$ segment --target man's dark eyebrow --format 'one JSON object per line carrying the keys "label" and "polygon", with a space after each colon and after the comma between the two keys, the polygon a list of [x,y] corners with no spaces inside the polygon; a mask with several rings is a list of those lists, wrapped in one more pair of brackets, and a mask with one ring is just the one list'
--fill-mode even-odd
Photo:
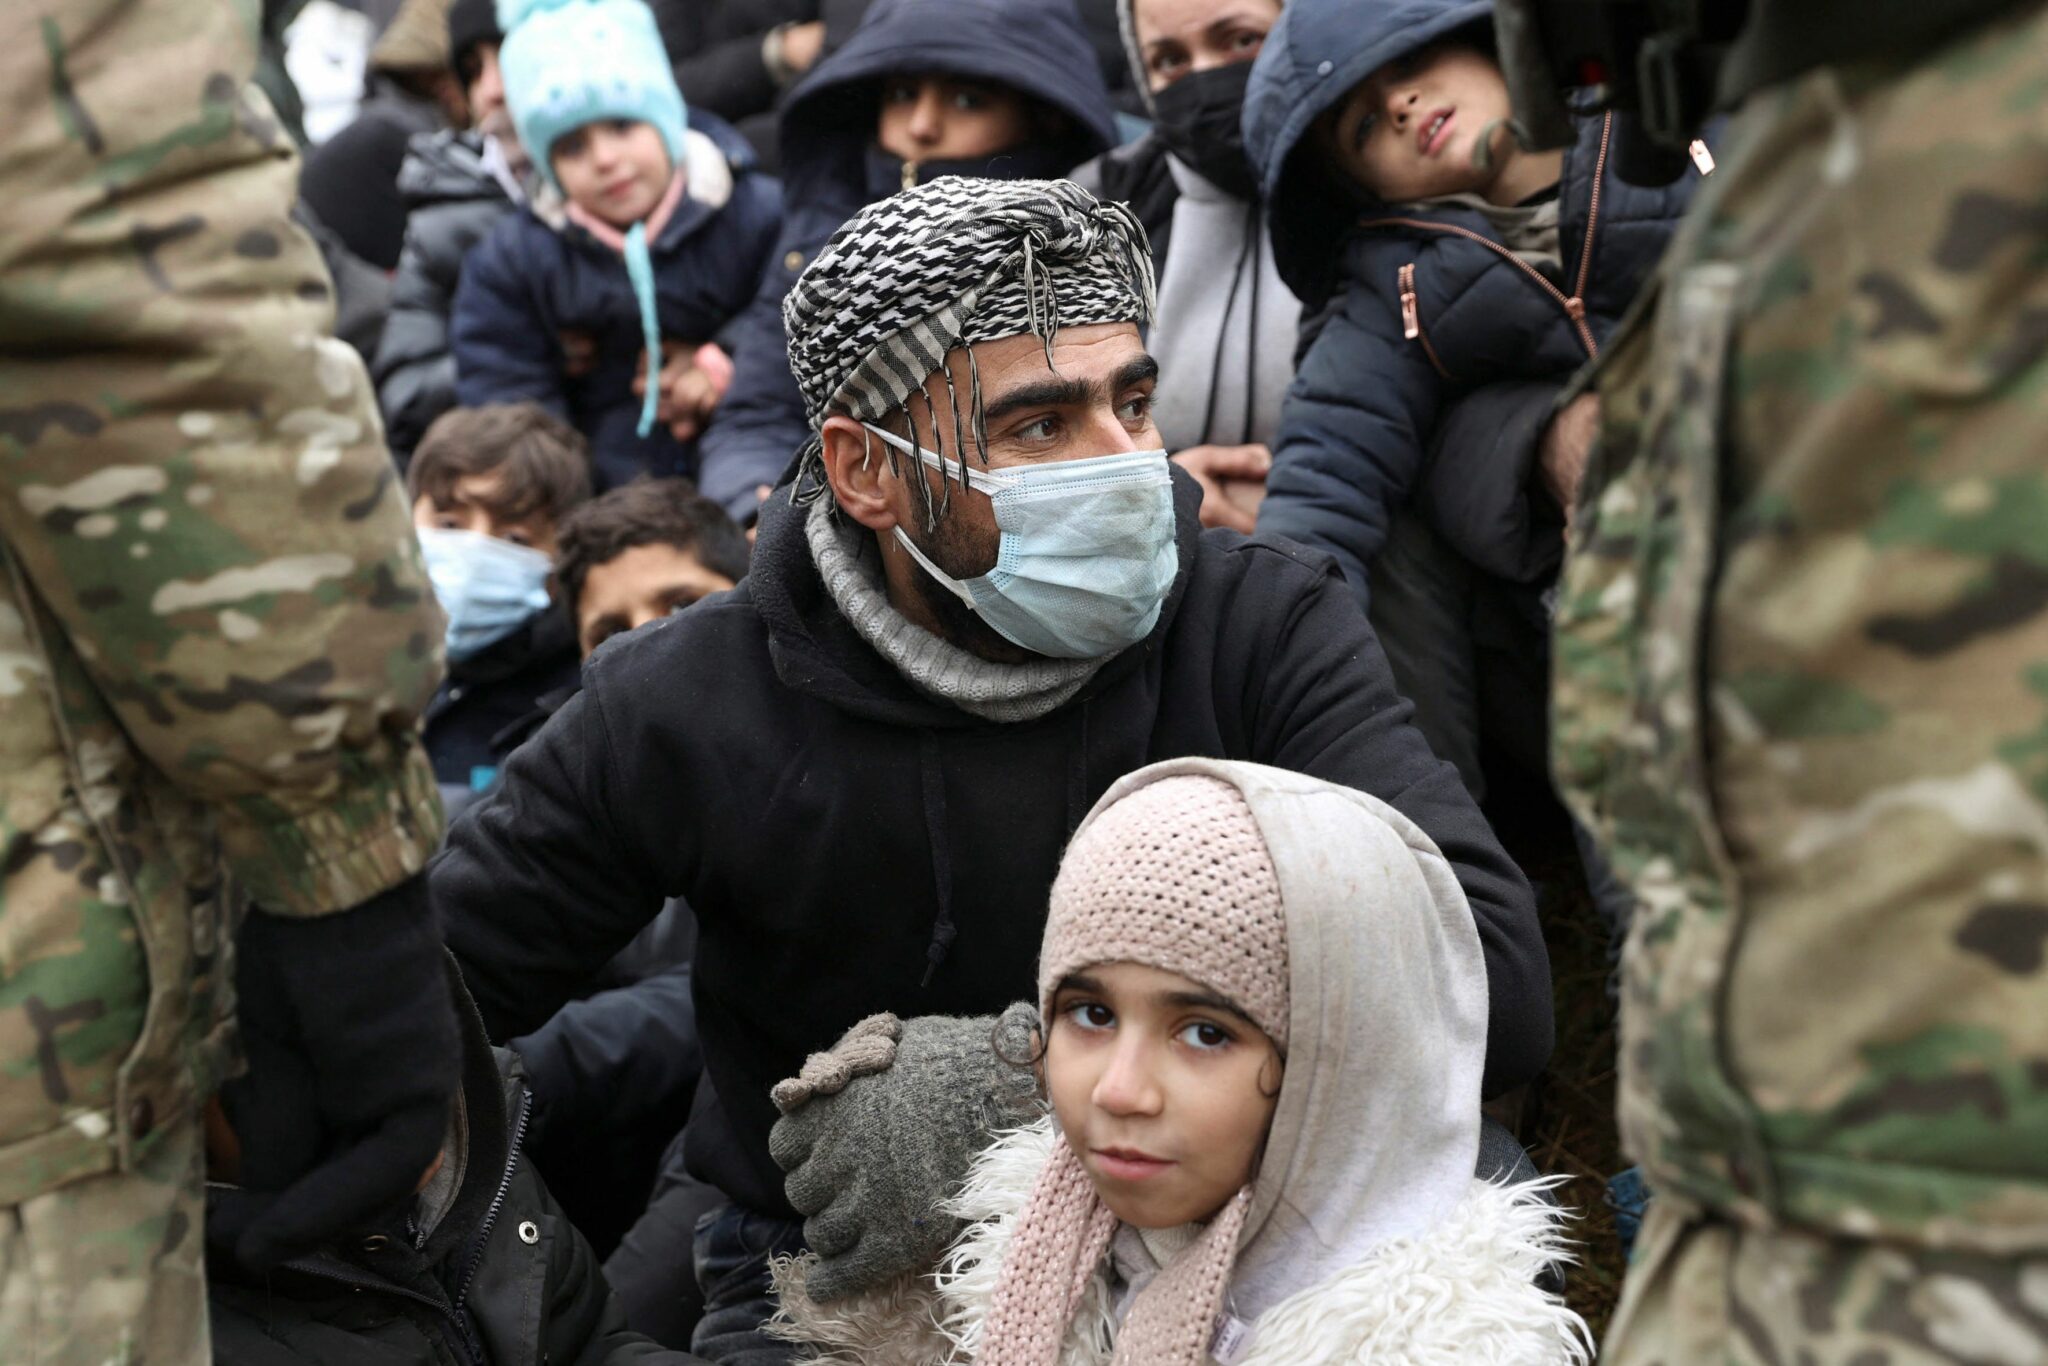
{"label": "man's dark eyebrow", "polygon": [[1035,407],[1079,407],[1127,388],[1157,378],[1160,369],[1156,360],[1149,355],[1143,355],[1129,362],[1104,386],[1080,380],[1053,379],[1022,386],[987,404],[984,421],[993,424],[1018,411]]}
{"label": "man's dark eyebrow", "polygon": [[1077,407],[1087,405],[1095,395],[1097,387],[1083,380],[1052,379],[1023,386],[986,405],[984,421],[991,425],[1018,411],[1034,407]]}
{"label": "man's dark eyebrow", "polygon": [[1150,354],[1145,354],[1128,363],[1113,380],[1112,391],[1118,391],[1146,381],[1156,380],[1160,372],[1158,362]]}

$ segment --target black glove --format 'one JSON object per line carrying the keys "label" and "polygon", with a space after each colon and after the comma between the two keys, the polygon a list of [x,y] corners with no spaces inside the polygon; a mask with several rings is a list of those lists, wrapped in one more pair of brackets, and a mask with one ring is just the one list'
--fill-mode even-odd
{"label": "black glove", "polygon": [[784,1116],[770,1132],[770,1153],[786,1173],[785,1195],[805,1217],[805,1242],[819,1259],[804,1281],[812,1300],[823,1304],[930,1268],[964,1225],[939,1206],[957,1191],[976,1156],[1001,1129],[1025,1125],[1043,1111],[1030,1061],[1037,1011],[1019,1002],[997,1017],[872,1017],[853,1028],[830,1052],[812,1056],[799,1076],[776,1086],[773,1097]]}
{"label": "black glove", "polygon": [[444,1141],[459,1073],[459,1039],[440,939],[431,917],[424,876],[418,876],[350,910],[319,917],[288,918],[251,910],[238,936],[236,982],[248,1074],[223,1089],[222,1101],[241,1148],[243,1197],[233,1202],[237,1256],[252,1269],[265,1270],[371,1219],[414,1193]]}

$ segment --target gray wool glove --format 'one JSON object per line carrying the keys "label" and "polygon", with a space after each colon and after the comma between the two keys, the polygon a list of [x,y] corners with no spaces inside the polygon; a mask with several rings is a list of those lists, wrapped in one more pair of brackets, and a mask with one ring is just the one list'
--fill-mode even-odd
{"label": "gray wool glove", "polygon": [[1038,1018],[1035,1006],[1016,1002],[997,1017],[869,1017],[849,1031],[831,1051],[811,1056],[798,1077],[779,1083],[771,1094],[783,1115],[770,1134],[771,1155],[784,1170],[786,1197],[805,1218],[804,1239],[819,1259],[805,1280],[812,1300],[827,1303],[930,1268],[963,1226],[937,1206],[957,1191],[971,1164],[996,1132],[1028,1123],[1043,1113],[1035,1072],[1029,1065]]}

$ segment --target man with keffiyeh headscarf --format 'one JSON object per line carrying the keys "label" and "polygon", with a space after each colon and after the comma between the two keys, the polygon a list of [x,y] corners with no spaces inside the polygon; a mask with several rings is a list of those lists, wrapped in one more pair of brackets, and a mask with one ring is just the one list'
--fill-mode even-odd
{"label": "man with keffiyeh headscarf", "polygon": [[[698,1271],[709,1298],[694,1350],[716,1361],[786,1360],[758,1330],[771,1311],[765,1255],[809,1245],[823,1257],[808,1284],[819,1295],[847,1293],[929,1260],[954,1229],[932,1210],[992,1126],[1015,1121],[1031,1106],[1030,1079],[1000,1062],[990,1015],[1028,996],[1049,887],[1063,845],[1091,804],[1120,776],[1162,758],[1207,754],[1290,768],[1380,796],[1433,836],[1457,874],[1486,956],[1490,1002],[1485,1089],[1499,1092],[1533,1076],[1550,1051],[1548,968],[1529,889],[1458,782],[1409,725],[1370,630],[1325,556],[1199,526],[1194,482],[1168,468],[1148,406],[1156,372],[1138,334],[1153,304],[1146,240],[1132,216],[1067,183],[938,180],[868,207],[806,269],[785,309],[790,350],[813,427],[796,479],[766,503],[752,571],[741,587],[606,645],[588,664],[583,692],[507,765],[501,787],[461,821],[433,878],[450,939],[494,1034],[533,1028],[673,894],[687,898],[701,923],[695,982],[706,1068],[721,1104],[690,1126],[689,1163],[734,1202],[698,1229]],[[770,1099],[770,1089],[856,1022],[885,1011],[909,1022],[880,1026]],[[1004,1039],[1030,1029],[1029,1007],[1005,1016]]]}

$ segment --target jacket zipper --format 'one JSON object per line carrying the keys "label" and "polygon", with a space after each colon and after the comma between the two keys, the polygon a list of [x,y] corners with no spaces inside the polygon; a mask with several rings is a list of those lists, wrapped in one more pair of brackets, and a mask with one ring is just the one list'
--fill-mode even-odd
{"label": "jacket zipper", "polygon": [[918,166],[916,162],[906,159],[902,164],[900,189],[905,191],[915,188],[918,183]]}
{"label": "jacket zipper", "polygon": [[1419,340],[1433,366],[1443,378],[1450,379],[1449,374],[1422,329],[1419,317],[1419,298],[1415,284],[1416,264],[1411,262],[1401,266],[1397,275],[1405,339]]}
{"label": "jacket zipper", "polygon": [[473,1241],[473,1251],[458,1286],[453,1305],[459,1315],[462,1311],[468,1291],[479,1268],[492,1229],[509,1193],[509,1188],[518,1165],[523,1137],[529,1123],[532,1101],[531,1092],[522,1088],[520,1108],[513,1128],[506,1167],[496,1191]]}
{"label": "jacket zipper", "polygon": [[[1371,219],[1361,222],[1360,227],[1395,226],[1456,235],[1473,241],[1510,261],[1550,296],[1569,317],[1589,358],[1599,355],[1597,342],[1585,318],[1584,294],[1589,279],[1605,168],[1611,136],[1613,114],[1605,117],[1590,203],[1588,220],[1575,291],[1569,297],[1544,275],[1504,245],[1484,235],[1461,226],[1417,218],[1399,217]],[[1402,269],[1404,334],[1412,338],[1421,337],[1413,287],[1414,265]],[[1443,371],[1432,350],[1431,360]]]}

